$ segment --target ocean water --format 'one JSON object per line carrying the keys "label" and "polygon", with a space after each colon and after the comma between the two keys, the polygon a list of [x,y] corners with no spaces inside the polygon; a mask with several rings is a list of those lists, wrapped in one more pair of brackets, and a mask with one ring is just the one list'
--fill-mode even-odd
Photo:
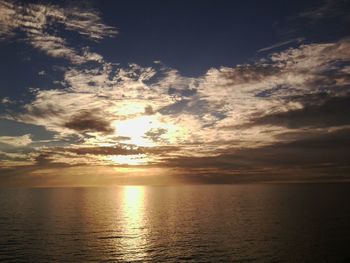
{"label": "ocean water", "polygon": [[261,185],[205,185],[171,186],[135,186],[96,188],[15,189],[0,189],[0,262],[6,262],[199,262],[350,262],[350,184],[263,184]]}

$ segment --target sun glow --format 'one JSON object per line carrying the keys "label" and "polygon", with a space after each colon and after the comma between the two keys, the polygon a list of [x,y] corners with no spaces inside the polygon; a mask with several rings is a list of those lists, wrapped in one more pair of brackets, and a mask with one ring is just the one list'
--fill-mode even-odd
{"label": "sun glow", "polygon": [[157,128],[159,125],[158,120],[153,116],[142,116],[131,119],[115,122],[116,134],[119,136],[127,137],[131,138],[126,142],[140,146],[149,147],[154,146],[154,142],[151,140],[145,137],[145,134],[153,128]]}
{"label": "sun glow", "polygon": [[[114,122],[115,131],[115,135],[130,138],[124,142],[126,142],[137,146],[146,147],[150,147],[159,146],[161,141],[164,143],[173,144],[183,140],[186,136],[187,132],[187,129],[181,125],[172,123],[171,120],[160,118],[160,116],[156,114],[152,115],[140,116],[124,120],[119,120]],[[156,132],[161,130],[165,133],[159,134],[157,143],[151,136],[147,136],[147,132]]]}
{"label": "sun glow", "polygon": [[147,156],[144,154],[141,154],[137,155],[117,155],[109,157],[110,160],[114,163],[118,164],[135,165],[139,165],[146,164],[148,160]]}
{"label": "sun glow", "polygon": [[[179,124],[174,122],[170,119],[156,113],[151,115],[143,115],[135,116],[121,120],[115,120],[113,123],[115,130],[114,136],[123,137],[122,143],[131,145],[136,148],[141,147],[151,148],[153,147],[173,145],[179,143],[185,138],[187,129],[183,127]],[[156,160],[152,154],[142,153],[142,150],[140,154],[126,155],[118,155],[108,156],[105,160],[110,161],[114,164],[137,165],[149,164],[150,162]]]}

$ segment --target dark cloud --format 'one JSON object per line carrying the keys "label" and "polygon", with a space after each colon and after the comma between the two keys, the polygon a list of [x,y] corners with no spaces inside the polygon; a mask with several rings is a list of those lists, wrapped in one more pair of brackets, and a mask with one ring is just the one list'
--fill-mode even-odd
{"label": "dark cloud", "polygon": [[185,89],[179,89],[172,87],[171,86],[168,90],[168,94],[176,98],[177,97],[190,97],[196,94],[198,92],[196,91],[198,90],[189,88]]}
{"label": "dark cloud", "polygon": [[181,99],[172,104],[166,106],[160,109],[159,111],[161,114],[168,115],[184,113],[186,112],[192,114],[201,115],[207,113],[210,106],[208,102],[203,99],[192,100],[186,99]]}
{"label": "dark cloud", "polygon": [[348,125],[350,124],[350,96],[342,97],[335,97],[324,99],[321,97],[325,95],[320,95],[317,101],[319,103],[305,105],[302,109],[292,110],[285,112],[270,114],[256,119],[252,121],[251,125],[270,125],[281,126],[293,129],[305,127],[312,127],[317,128],[337,126]]}
{"label": "dark cloud", "polygon": [[149,105],[145,107],[145,115],[153,115],[155,113],[152,106],[150,105]]}
{"label": "dark cloud", "polygon": [[158,128],[156,129],[152,129],[149,131],[145,133],[145,137],[148,138],[152,139],[154,142],[158,142],[161,141],[161,136],[164,134],[166,134],[167,130],[162,128]]}
{"label": "dark cloud", "polygon": [[172,159],[168,159],[164,165],[183,170],[183,179],[187,178],[190,182],[219,183],[231,183],[241,181],[250,181],[248,182],[276,180],[280,181],[301,180],[313,180],[317,178],[320,180],[350,180],[350,165],[348,161],[348,156],[350,156],[350,129],[343,129],[336,131],[323,133],[305,138],[301,136],[293,141],[276,143],[271,145],[255,148],[234,148],[222,150],[217,156],[207,157],[181,157]]}
{"label": "dark cloud", "polygon": [[34,160],[36,165],[45,167],[46,166],[51,163],[50,154],[48,153],[42,153],[37,156],[36,156]]}
{"label": "dark cloud", "polygon": [[110,126],[110,122],[106,120],[102,117],[98,116],[93,113],[89,112],[82,112],[72,117],[72,119],[65,123],[64,126],[65,127],[76,131],[83,132],[91,131],[104,133],[106,134],[111,133],[115,130]]}
{"label": "dark cloud", "polygon": [[255,95],[256,97],[265,98],[271,97],[273,95],[278,92],[282,92],[284,91],[289,92],[287,91],[291,88],[286,85],[277,85],[277,86],[260,91],[258,91]]}
{"label": "dark cloud", "polygon": [[258,63],[252,64],[239,65],[234,68],[221,68],[219,72],[218,78],[225,80],[224,86],[231,86],[240,84],[244,84],[261,81],[267,77],[276,75],[280,73],[282,69],[272,64],[268,64],[261,61],[256,62]]}
{"label": "dark cloud", "polygon": [[165,154],[171,152],[178,151],[179,149],[178,147],[172,146],[149,147],[138,147],[130,145],[120,145],[122,146],[108,147],[60,147],[62,148],[57,147],[52,149],[52,152],[67,152],[76,154],[81,155],[88,155],[86,154],[93,155],[126,155],[149,154]]}

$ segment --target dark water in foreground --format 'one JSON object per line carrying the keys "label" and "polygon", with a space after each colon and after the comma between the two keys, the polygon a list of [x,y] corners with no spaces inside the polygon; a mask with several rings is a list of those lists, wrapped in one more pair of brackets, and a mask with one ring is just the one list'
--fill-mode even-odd
{"label": "dark water in foreground", "polygon": [[171,262],[191,261],[196,262],[336,262],[350,262],[350,184],[282,184],[280,185],[241,185],[154,187],[79,188],[55,189],[0,190],[0,261],[65,262],[109,261],[114,262],[134,261]]}

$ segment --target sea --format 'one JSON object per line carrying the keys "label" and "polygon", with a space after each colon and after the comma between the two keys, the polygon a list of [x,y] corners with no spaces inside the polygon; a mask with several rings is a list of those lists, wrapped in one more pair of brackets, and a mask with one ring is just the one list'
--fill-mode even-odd
{"label": "sea", "polygon": [[344,183],[294,183],[287,184],[193,185],[161,186],[131,186],[72,188],[9,189],[0,189],[0,262],[350,262],[350,184]]}

